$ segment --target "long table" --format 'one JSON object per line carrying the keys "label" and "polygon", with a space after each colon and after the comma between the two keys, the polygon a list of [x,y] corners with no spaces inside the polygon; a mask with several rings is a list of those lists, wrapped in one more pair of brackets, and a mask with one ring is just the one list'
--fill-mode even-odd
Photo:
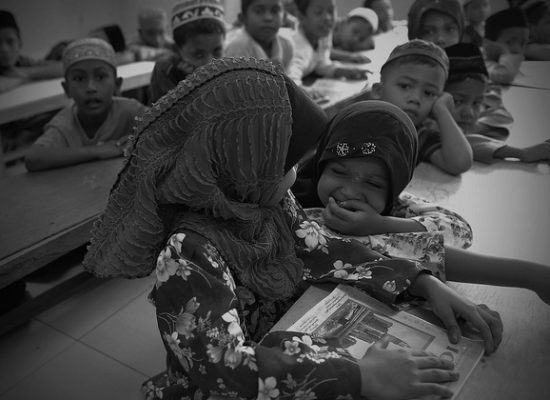
{"label": "long table", "polygon": [[[544,163],[527,165],[511,161],[500,161],[492,165],[474,164],[472,169],[458,177],[449,175],[428,164],[421,164],[417,169],[407,191],[426,198],[456,211],[468,220],[474,232],[472,251],[499,256],[523,259],[550,265],[550,215],[548,208],[550,197],[550,164]],[[479,399],[490,400],[541,400],[550,398],[550,305],[543,303],[537,295],[525,289],[469,284],[449,283],[458,291],[476,303],[485,304],[500,313],[504,324],[504,338],[497,352],[483,360],[475,369],[456,399],[461,400]],[[532,145],[548,138],[550,91],[523,87],[510,87],[504,91],[504,103],[516,120],[508,143],[519,146]],[[285,329],[314,304],[329,293],[326,287],[310,289],[283,318],[275,328]]]}
{"label": "long table", "polygon": [[69,167],[40,172],[21,174],[0,179],[0,289],[38,269],[52,261],[87,242],[92,224],[103,210],[107,202],[109,192],[123,161],[119,158],[108,160],[81,164]]}

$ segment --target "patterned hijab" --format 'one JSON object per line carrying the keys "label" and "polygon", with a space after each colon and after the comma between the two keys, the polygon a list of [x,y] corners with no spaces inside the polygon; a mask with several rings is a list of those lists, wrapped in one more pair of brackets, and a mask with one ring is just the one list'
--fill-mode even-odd
{"label": "patterned hijab", "polygon": [[375,100],[356,102],[343,109],[334,117],[320,141],[315,159],[314,182],[318,182],[322,172],[328,161],[345,158],[373,157],[381,160],[388,170],[391,181],[391,192],[386,206],[385,213],[390,211],[399,195],[405,188],[412,178],[416,164],[418,148],[418,139],[417,132],[410,118],[399,108],[389,103]]}
{"label": "patterned hijab", "polygon": [[[285,164],[299,161],[301,150],[287,150],[313,147],[326,122],[323,112],[277,68],[268,62],[242,58],[217,60],[199,69],[157,102],[141,121],[131,152],[112,190],[106,210],[93,229],[91,241],[84,263],[86,269],[101,277],[121,276],[130,278],[148,275],[153,270],[159,253],[171,233],[177,230],[192,230],[211,241],[243,283],[263,296],[277,298],[290,296],[301,279],[303,263],[295,256],[293,236],[281,206],[268,205],[286,171]],[[301,120],[308,122],[308,135],[292,129],[307,126]]]}

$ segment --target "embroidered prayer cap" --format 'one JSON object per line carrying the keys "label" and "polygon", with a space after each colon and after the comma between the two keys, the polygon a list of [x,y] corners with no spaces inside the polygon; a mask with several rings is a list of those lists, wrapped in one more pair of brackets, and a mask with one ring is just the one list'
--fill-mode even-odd
{"label": "embroidered prayer cap", "polygon": [[116,57],[112,46],[102,39],[96,38],[84,38],[75,40],[69,43],[65,49],[62,56],[62,61],[65,74],[71,66],[78,62],[85,60],[100,60],[105,62],[116,70]]}
{"label": "embroidered prayer cap", "polygon": [[6,10],[0,10],[0,29],[8,28],[12,28],[13,29],[17,32],[17,35],[20,39],[20,32],[19,27],[13,14],[10,12]]}
{"label": "embroidered prayer cap", "polygon": [[519,8],[508,8],[510,9],[505,9],[493,14],[486,20],[485,27],[485,36],[492,41],[496,41],[504,29],[513,28],[528,28],[527,20],[523,11]]}
{"label": "embroidered prayer cap", "polygon": [[328,128],[320,140],[316,157],[314,182],[318,182],[324,167],[328,161],[346,158],[374,157],[382,161],[388,170],[391,183],[391,192],[384,213],[389,212],[398,196],[405,188],[412,178],[416,164],[418,149],[418,135],[413,123],[406,113],[396,106],[387,102],[375,100],[368,100],[355,103],[346,107],[336,114],[329,124]]}
{"label": "embroidered prayer cap", "polygon": [[411,39],[419,38],[422,19],[427,12],[432,11],[437,11],[454,19],[457,24],[459,31],[459,36],[461,39],[465,24],[465,19],[463,11],[463,7],[459,0],[416,0],[410,7],[408,15],[408,38]]}
{"label": "embroidered prayer cap", "polygon": [[[294,146],[294,117],[313,123],[320,107],[311,110],[300,100],[306,95],[285,76],[282,70],[268,61],[240,58],[223,58],[200,67],[152,106],[139,123],[129,154],[113,188],[105,211],[93,228],[88,252],[84,260],[84,267],[98,276],[138,277],[148,275],[155,266],[157,258],[170,233],[182,227],[198,233],[212,242],[243,282],[269,296],[288,296],[301,280],[302,264],[295,256],[293,236],[282,208],[266,204],[277,190],[288,160],[287,150]],[[297,140],[308,142],[314,148],[319,135],[311,130]],[[288,91],[295,89],[294,101],[298,108],[294,110]],[[296,125],[305,128],[305,122]]]}
{"label": "embroidered prayer cap", "polygon": [[444,70],[446,76],[448,76],[449,68],[449,60],[444,50],[439,46],[433,43],[420,39],[413,39],[405,43],[397,46],[396,46],[389,56],[385,63],[381,66],[381,71],[393,61],[402,57],[409,56],[424,56],[432,59],[441,65]]}
{"label": "embroidered prayer cap", "polygon": [[481,52],[478,46],[471,43],[459,43],[444,49],[449,59],[449,80],[454,76],[464,74],[481,74],[488,78],[488,72]]}
{"label": "embroidered prayer cap", "polygon": [[373,32],[377,32],[378,28],[379,20],[378,16],[375,11],[369,8],[363,7],[353,8],[347,15],[347,18],[357,17],[365,20],[370,23],[373,29]]}
{"label": "embroidered prayer cap", "polygon": [[211,19],[220,21],[224,27],[225,26],[224,13],[224,9],[220,0],[184,0],[175,4],[172,10],[171,17],[171,23],[172,31],[179,27],[194,21],[202,19]]}

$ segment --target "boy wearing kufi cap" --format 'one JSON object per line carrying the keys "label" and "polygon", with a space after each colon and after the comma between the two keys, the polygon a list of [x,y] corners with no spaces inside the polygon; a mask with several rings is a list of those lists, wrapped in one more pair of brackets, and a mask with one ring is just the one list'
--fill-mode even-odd
{"label": "boy wearing kufi cap", "polygon": [[85,162],[122,156],[124,145],[132,131],[135,118],[145,110],[144,106],[134,99],[117,97],[123,78],[117,77],[116,56],[112,47],[102,39],[94,38],[86,38],[73,41],[64,50],[62,61],[65,77],[62,85],[67,96],[75,101],[59,111],[45,127],[44,134],[38,138],[28,151],[24,161],[29,172],[72,165]]}
{"label": "boy wearing kufi cap", "polygon": [[464,33],[462,39],[462,43],[472,43],[480,47],[483,45],[483,39],[485,35],[485,23],[491,12],[491,5],[489,0],[465,0],[463,3],[463,7],[466,25],[464,29]]}
{"label": "boy wearing kufi cap", "polygon": [[525,57],[524,54],[529,37],[529,30],[527,20],[523,11],[519,8],[510,8],[498,12],[490,16],[486,21],[485,32],[484,50],[487,58],[487,66],[490,79],[499,84],[507,84],[511,83],[519,72],[520,66]]}
{"label": "boy wearing kufi cap", "polygon": [[220,0],[184,0],[175,4],[171,13],[171,25],[173,36],[177,50],[175,53],[163,58],[156,62],[151,79],[151,101],[156,101],[183,80],[197,68],[208,63],[213,59],[222,57],[223,53],[226,30],[226,23],[224,19],[224,10]]}
{"label": "boy wearing kufi cap", "polygon": [[493,104],[487,96],[488,80],[488,74],[483,57],[478,47],[472,44],[462,43],[445,49],[450,61],[449,78],[447,82],[446,89],[454,98],[453,116],[465,134],[472,148],[474,160],[488,164],[502,159],[515,158],[522,162],[537,162],[550,160],[550,140],[531,146],[520,148],[509,145],[504,141],[509,135],[509,126],[513,120],[501,103]]}
{"label": "boy wearing kufi cap", "polygon": [[22,46],[21,33],[14,15],[10,12],[6,10],[0,10],[0,93],[21,85],[29,81],[56,78],[62,75],[61,63],[39,60],[35,60],[26,56],[21,53]]}
{"label": "boy wearing kufi cap", "polygon": [[350,11],[347,16],[336,24],[333,34],[333,50],[331,54],[331,58],[346,61],[355,61],[364,62],[355,52],[374,49],[375,45],[373,36],[378,31],[378,16],[371,8],[359,7]]}
{"label": "boy wearing kufi cap", "polygon": [[433,43],[418,39],[415,39],[398,46],[393,50],[381,69],[381,77],[380,82],[373,85],[372,94],[374,98],[392,103],[400,108],[408,114],[417,129],[419,136],[419,155],[418,162],[425,161],[432,163],[448,173],[457,175],[469,169],[472,164],[472,151],[462,132],[452,117],[453,101],[451,96],[443,91],[449,71],[449,60],[443,49]]}
{"label": "boy wearing kufi cap", "polygon": [[525,56],[527,60],[533,60],[546,61],[550,60],[550,0],[520,0],[518,5],[524,12],[528,22],[530,33],[530,38],[525,50]]}

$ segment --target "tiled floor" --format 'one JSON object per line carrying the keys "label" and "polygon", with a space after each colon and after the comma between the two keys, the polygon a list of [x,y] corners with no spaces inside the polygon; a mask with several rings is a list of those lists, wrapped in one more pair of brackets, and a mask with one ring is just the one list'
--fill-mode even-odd
{"label": "tiled floor", "polygon": [[156,327],[154,308],[147,300],[147,295],[154,282],[151,277],[133,280],[113,279],[87,285],[82,291],[39,315],[26,324],[0,337],[0,399],[11,400],[50,399],[63,400],[112,400],[141,400],[140,386],[143,381],[163,370],[165,351]]}

